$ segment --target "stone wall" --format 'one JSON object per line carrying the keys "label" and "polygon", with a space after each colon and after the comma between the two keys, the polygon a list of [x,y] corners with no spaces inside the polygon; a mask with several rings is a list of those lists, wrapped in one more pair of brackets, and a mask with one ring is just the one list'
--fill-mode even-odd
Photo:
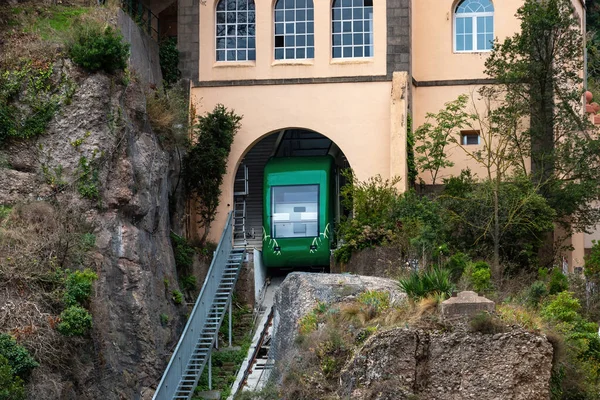
{"label": "stone wall", "polygon": [[411,39],[410,18],[411,0],[387,0],[386,4],[387,8],[387,76],[390,80],[394,71],[410,71]]}
{"label": "stone wall", "polygon": [[180,63],[179,68],[182,74],[182,78],[194,81],[199,78],[199,13],[200,11],[199,0],[178,0],[179,9],[178,10],[178,48],[180,52]]}

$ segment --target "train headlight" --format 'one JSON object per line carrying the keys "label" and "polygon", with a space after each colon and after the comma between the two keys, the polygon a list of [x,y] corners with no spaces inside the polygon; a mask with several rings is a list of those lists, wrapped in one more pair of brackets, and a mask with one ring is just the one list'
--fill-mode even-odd
{"label": "train headlight", "polygon": [[280,250],[280,246],[276,246],[272,249],[276,252],[279,252]]}
{"label": "train headlight", "polygon": [[313,244],[311,245],[310,246],[310,250],[316,250],[317,248],[317,246]]}

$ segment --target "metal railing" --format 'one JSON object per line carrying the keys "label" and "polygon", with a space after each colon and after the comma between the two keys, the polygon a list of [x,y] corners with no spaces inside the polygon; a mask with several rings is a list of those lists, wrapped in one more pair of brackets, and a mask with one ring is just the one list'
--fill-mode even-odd
{"label": "metal railing", "polygon": [[229,256],[233,247],[233,235],[232,212],[229,212],[224,230],[212,261],[203,286],[173,354],[154,395],[153,400],[169,400],[173,398],[178,388],[181,377],[185,371],[207,319],[217,293],[218,288],[224,273]]}
{"label": "metal railing", "polygon": [[160,41],[160,31],[159,18],[147,7],[143,4],[141,0],[121,0],[121,7],[148,35],[158,42]]}

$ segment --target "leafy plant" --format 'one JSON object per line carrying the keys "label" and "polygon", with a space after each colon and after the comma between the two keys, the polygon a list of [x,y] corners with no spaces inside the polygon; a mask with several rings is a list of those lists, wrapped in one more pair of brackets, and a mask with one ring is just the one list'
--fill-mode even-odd
{"label": "leafy plant", "polygon": [[470,321],[470,326],[473,331],[482,333],[487,334],[491,334],[500,333],[506,331],[506,326],[497,318],[490,314],[486,312],[481,312],[473,317]]}
{"label": "leafy plant", "polygon": [[390,302],[390,296],[388,292],[380,291],[373,291],[369,290],[360,294],[357,299],[358,302],[371,307],[378,313],[385,310],[389,308]]}
{"label": "leafy plant", "polygon": [[60,321],[56,328],[62,334],[66,336],[84,336],[92,327],[92,316],[86,309],[78,305],[71,305],[60,314]]}
{"label": "leafy plant", "polygon": [[100,195],[99,190],[100,181],[99,178],[99,168],[93,164],[94,160],[90,161],[87,157],[81,156],[79,160],[78,169],[78,174],[77,189],[81,196],[91,200],[98,200]]}
{"label": "leafy plant", "polygon": [[201,242],[205,243],[210,231],[210,226],[215,218],[221,192],[220,188],[227,168],[227,161],[235,135],[240,128],[240,122],[242,117],[229,110],[223,104],[218,104],[211,113],[199,117],[193,131],[195,142],[189,151],[183,162],[183,175],[185,187],[189,196],[193,199],[199,220],[200,228],[204,230]]}
{"label": "leafy plant", "polygon": [[177,305],[181,305],[183,302],[184,298],[182,292],[178,290],[173,290],[172,293],[172,298],[173,302]]}
{"label": "leafy plant", "polygon": [[480,292],[489,289],[491,284],[491,273],[489,264],[483,261],[478,261],[470,264],[467,270],[467,274],[470,282],[473,286],[475,290]]}
{"label": "leafy plant", "polygon": [[120,34],[114,31],[112,27],[103,27],[99,24],[88,20],[85,24],[83,23],[76,24],[74,28],[74,37],[72,41],[67,44],[69,57],[77,64],[89,71],[94,72],[101,70],[111,74],[115,72],[126,68],[129,55],[129,44],[125,42]]}
{"label": "leafy plant", "polygon": [[532,306],[537,306],[543,298],[548,295],[548,290],[545,283],[541,281],[535,281],[528,290],[527,299],[528,303]]}
{"label": "leafy plant", "polygon": [[173,232],[171,232],[170,236],[173,247],[173,249],[177,271],[181,274],[190,274],[193,263],[195,253],[195,249],[190,245],[186,239],[178,235]]}
{"label": "leafy plant", "polygon": [[192,291],[197,290],[197,281],[195,276],[191,275],[187,276],[185,276],[181,278],[180,277],[180,282],[181,286],[184,291]]}
{"label": "leafy plant", "polygon": [[548,290],[550,295],[556,294],[560,292],[568,290],[569,286],[569,282],[567,277],[563,274],[559,268],[553,268],[551,276],[550,281],[548,285]]}
{"label": "leafy plant", "polygon": [[0,356],[6,359],[11,369],[12,374],[26,380],[32,369],[38,367],[39,365],[36,361],[30,354],[26,348],[18,344],[12,336],[4,333],[0,333]]}
{"label": "leafy plant", "polygon": [[177,48],[177,42],[176,38],[167,38],[161,42],[159,49],[159,57],[161,70],[164,82],[169,86],[177,82],[181,76],[181,72],[178,68],[179,62],[179,52]]}
{"label": "leafy plant", "polygon": [[85,269],[82,271],[75,271],[73,272],[67,271],[67,275],[65,279],[65,291],[63,298],[65,305],[69,306],[80,305],[85,306],[89,301],[92,291],[93,281],[97,279],[97,274],[90,269]]}
{"label": "leafy plant", "polygon": [[[446,156],[446,148],[450,143],[451,136],[456,134],[469,122],[470,116],[464,110],[468,100],[468,96],[462,94],[456,100],[446,103],[444,109],[439,111],[437,114],[431,113],[426,114],[427,122],[422,125],[416,130],[414,135],[417,143],[420,143],[415,149],[417,153],[416,161],[419,169],[423,172],[427,171],[430,175],[432,185],[436,184],[437,178],[440,170],[447,167],[451,167],[455,164]],[[435,124],[428,121],[432,119],[435,120]]]}
{"label": "leafy plant", "polygon": [[4,356],[0,355],[0,400],[25,400],[25,389],[23,380],[18,376],[14,374],[8,360]]}
{"label": "leafy plant", "polygon": [[169,321],[169,316],[167,314],[161,313],[160,316],[160,322],[163,327],[167,326]]}
{"label": "leafy plant", "polygon": [[414,300],[426,297],[432,295],[441,295],[449,297],[454,287],[451,282],[450,277],[450,272],[447,270],[439,268],[435,268],[430,271],[425,271],[421,273],[414,271],[406,278],[399,279],[399,286],[408,296],[410,298]]}
{"label": "leafy plant", "polygon": [[299,331],[301,335],[306,335],[317,329],[318,318],[314,310],[301,317],[298,323],[299,327]]}
{"label": "leafy plant", "polygon": [[445,265],[445,269],[450,270],[450,275],[451,281],[456,282],[460,279],[470,262],[470,258],[465,254],[461,252],[458,252],[449,257]]}

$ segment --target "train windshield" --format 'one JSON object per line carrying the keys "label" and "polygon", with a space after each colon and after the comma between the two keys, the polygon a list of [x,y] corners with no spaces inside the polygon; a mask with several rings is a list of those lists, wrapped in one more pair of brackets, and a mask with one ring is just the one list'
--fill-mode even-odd
{"label": "train windshield", "polygon": [[318,236],[319,185],[295,185],[293,186],[276,186],[272,187],[272,236],[275,238],[289,238],[312,237]]}

